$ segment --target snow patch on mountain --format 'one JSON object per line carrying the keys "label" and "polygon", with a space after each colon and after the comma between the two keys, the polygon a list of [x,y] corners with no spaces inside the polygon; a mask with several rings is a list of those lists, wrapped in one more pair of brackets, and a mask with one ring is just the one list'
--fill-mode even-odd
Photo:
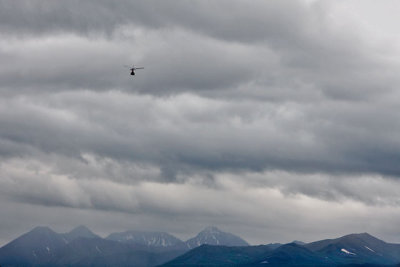
{"label": "snow patch on mountain", "polygon": [[152,232],[130,231],[125,232],[117,233],[110,234],[107,238],[109,240],[117,241],[122,243],[126,243],[143,246],[152,247],[174,247],[178,246],[185,247],[185,245],[182,241],[171,235],[167,233],[161,232]]}
{"label": "snow patch on mountain", "polygon": [[341,251],[349,255],[356,255],[356,254],[349,251],[343,248],[342,247]]}
{"label": "snow patch on mountain", "polygon": [[376,253],[374,250],[366,246],[365,247],[365,248],[374,253]]}

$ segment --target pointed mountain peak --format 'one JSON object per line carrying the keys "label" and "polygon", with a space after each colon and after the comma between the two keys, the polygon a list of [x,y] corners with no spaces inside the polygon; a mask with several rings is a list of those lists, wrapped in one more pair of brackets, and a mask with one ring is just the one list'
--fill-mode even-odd
{"label": "pointed mountain peak", "polygon": [[368,233],[364,232],[365,233],[358,233],[350,234],[349,236],[364,237],[365,237],[372,238],[370,237],[376,238]]}
{"label": "pointed mountain peak", "polygon": [[38,226],[34,228],[29,232],[55,232],[52,229],[46,226]]}
{"label": "pointed mountain peak", "polygon": [[210,226],[206,227],[203,231],[202,229],[201,233],[206,233],[213,234],[224,233],[221,230],[214,226]]}
{"label": "pointed mountain peak", "polygon": [[91,230],[87,227],[83,225],[81,225],[71,230],[69,233],[89,233],[93,234]]}
{"label": "pointed mountain peak", "polygon": [[48,236],[59,235],[50,228],[46,226],[39,226],[32,229],[32,230],[25,234],[25,235],[32,236]]}
{"label": "pointed mountain peak", "polygon": [[90,230],[90,229],[85,226],[82,225],[75,228],[69,232],[64,234],[63,236],[69,241],[71,241],[78,238],[95,238],[99,237]]}
{"label": "pointed mountain peak", "polygon": [[367,233],[359,233],[357,234],[351,234],[343,236],[338,238],[321,240],[306,244],[305,246],[313,251],[320,251],[325,249],[329,249],[329,247],[336,247],[338,246],[345,249],[348,252],[350,248],[358,250],[363,249],[367,249],[367,247],[375,251],[380,247],[385,246],[387,243]]}
{"label": "pointed mountain peak", "polygon": [[236,246],[248,246],[249,244],[245,241],[239,237],[230,233],[224,232],[220,230],[214,226],[208,226],[197,235],[197,236],[186,241],[188,248],[192,248],[200,246],[204,244],[211,245]]}
{"label": "pointed mountain peak", "polygon": [[385,242],[373,236],[368,233],[354,233],[356,234],[351,234],[341,237],[340,239],[352,240],[353,239],[361,240],[366,241],[378,241]]}
{"label": "pointed mountain peak", "polygon": [[0,254],[6,251],[8,254],[8,258],[16,261],[16,264],[10,264],[10,266],[36,266],[43,265],[50,260],[52,256],[54,251],[61,247],[65,244],[62,239],[60,235],[48,227],[44,227],[36,227],[30,231],[22,235],[10,242],[0,249]]}

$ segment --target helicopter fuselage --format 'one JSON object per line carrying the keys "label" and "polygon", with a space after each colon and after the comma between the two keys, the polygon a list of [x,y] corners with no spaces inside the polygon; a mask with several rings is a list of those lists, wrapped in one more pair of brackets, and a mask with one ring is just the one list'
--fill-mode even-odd
{"label": "helicopter fuselage", "polygon": [[144,69],[144,67],[134,67],[130,68],[131,73],[129,74],[131,75],[135,75],[135,71],[138,69]]}

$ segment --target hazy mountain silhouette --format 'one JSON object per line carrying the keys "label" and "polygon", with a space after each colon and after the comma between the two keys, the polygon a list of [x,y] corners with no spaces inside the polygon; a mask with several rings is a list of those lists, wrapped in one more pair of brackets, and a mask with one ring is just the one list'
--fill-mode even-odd
{"label": "hazy mountain silhouette", "polygon": [[191,249],[200,246],[204,244],[210,245],[227,246],[247,246],[249,245],[246,241],[239,237],[230,233],[223,232],[216,227],[210,226],[201,231],[197,236],[186,241],[187,246]]}
{"label": "hazy mountain silhouette", "polygon": [[63,237],[69,242],[75,239],[80,238],[99,238],[99,236],[95,234],[89,229],[85,226],[81,225],[82,226],[79,226],[70,231],[70,232],[63,234]]}

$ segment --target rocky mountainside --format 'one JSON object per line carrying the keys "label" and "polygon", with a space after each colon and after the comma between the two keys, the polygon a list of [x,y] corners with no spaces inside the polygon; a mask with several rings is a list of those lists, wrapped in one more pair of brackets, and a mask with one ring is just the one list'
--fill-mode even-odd
{"label": "rocky mountainside", "polygon": [[108,240],[117,241],[122,243],[135,245],[147,247],[162,248],[187,249],[185,243],[179,239],[167,233],[163,232],[153,232],[131,231],[124,232],[118,233],[113,233],[109,235],[106,239]]}

